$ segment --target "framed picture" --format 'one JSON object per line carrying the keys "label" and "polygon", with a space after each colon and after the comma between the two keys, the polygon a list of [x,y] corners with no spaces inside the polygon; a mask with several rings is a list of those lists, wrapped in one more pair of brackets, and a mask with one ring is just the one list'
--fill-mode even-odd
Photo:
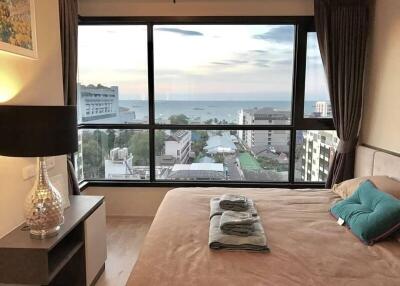
{"label": "framed picture", "polygon": [[37,58],[36,22],[35,19],[35,0],[0,0],[0,50],[34,58]]}

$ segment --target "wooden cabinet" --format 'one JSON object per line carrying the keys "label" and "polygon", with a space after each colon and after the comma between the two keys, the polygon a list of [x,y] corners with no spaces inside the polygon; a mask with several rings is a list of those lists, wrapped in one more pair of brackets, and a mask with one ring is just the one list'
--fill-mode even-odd
{"label": "wooden cabinet", "polygon": [[87,285],[92,285],[93,282],[97,281],[98,277],[102,272],[107,255],[106,242],[106,225],[105,202],[84,222],[85,228],[85,243],[86,265],[86,277]]}
{"label": "wooden cabinet", "polygon": [[[0,239],[0,283],[16,284],[85,286],[93,282],[93,280],[104,267],[105,257],[105,221],[104,198],[97,196],[72,196],[71,201],[71,206],[64,211],[65,220],[57,236],[43,240],[38,240],[30,238],[29,232],[23,224],[4,237]],[[102,246],[100,254],[96,253],[96,246],[99,242]],[[97,224],[99,222],[99,230],[96,230]],[[90,277],[86,276],[90,273]]]}

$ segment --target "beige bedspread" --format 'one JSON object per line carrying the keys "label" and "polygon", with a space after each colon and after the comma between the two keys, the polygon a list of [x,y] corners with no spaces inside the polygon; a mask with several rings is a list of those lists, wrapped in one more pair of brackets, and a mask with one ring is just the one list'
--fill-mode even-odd
{"label": "beige bedspread", "polygon": [[[131,286],[170,285],[176,286],[187,285],[224,286],[243,285],[247,286],[258,285],[284,286],[299,285],[358,285],[388,285],[393,286],[400,285],[400,242],[390,239],[372,246],[365,246],[345,228],[338,225],[328,211],[332,202],[339,198],[329,190],[248,189],[204,188],[180,188],[169,192],[162,203],[146,238],[140,255],[127,284]],[[235,192],[244,194],[255,200],[267,237],[268,244],[271,249],[270,253],[227,252],[210,250],[208,246],[209,210],[209,199],[216,195]]]}

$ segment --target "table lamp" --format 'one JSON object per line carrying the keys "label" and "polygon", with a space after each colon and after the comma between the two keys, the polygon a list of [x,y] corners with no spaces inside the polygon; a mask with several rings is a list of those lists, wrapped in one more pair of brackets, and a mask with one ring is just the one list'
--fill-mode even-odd
{"label": "table lamp", "polygon": [[30,233],[33,238],[43,239],[57,235],[64,220],[62,198],[59,192],[50,182],[47,171],[45,157],[74,153],[77,149],[77,124],[76,107],[72,106],[20,106],[0,105],[0,155],[14,157],[38,157],[37,162],[37,176],[32,190],[29,192],[25,201],[25,213],[26,223],[30,229]]}

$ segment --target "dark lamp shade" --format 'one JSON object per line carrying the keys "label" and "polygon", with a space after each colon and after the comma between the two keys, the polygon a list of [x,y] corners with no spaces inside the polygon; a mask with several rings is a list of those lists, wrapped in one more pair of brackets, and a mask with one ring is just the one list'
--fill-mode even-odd
{"label": "dark lamp shade", "polygon": [[72,153],[76,151],[78,142],[77,133],[77,115],[75,106],[18,106],[0,105],[0,155],[4,156],[19,157],[27,157],[54,156]]}

